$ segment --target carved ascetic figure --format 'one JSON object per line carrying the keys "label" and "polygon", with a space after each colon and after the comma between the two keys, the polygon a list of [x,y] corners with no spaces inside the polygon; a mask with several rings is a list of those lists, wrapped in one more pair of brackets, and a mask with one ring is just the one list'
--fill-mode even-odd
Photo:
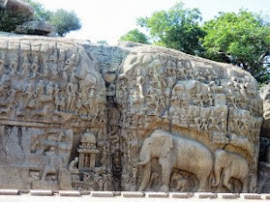
{"label": "carved ascetic figure", "polygon": [[213,159],[212,154],[207,147],[195,141],[175,136],[169,133],[162,130],[156,130],[149,137],[144,140],[140,153],[139,162],[135,163],[136,166],[144,166],[144,175],[140,187],[138,188],[139,192],[144,190],[150,178],[151,170],[151,160],[154,158],[158,158],[158,162],[161,167],[162,184],[159,190],[162,191],[169,191],[169,186],[172,169],[176,168],[193,173],[195,174],[199,181],[199,187],[198,191],[204,191],[208,190],[208,182],[213,165]]}
{"label": "carved ascetic figure", "polygon": [[218,186],[220,182],[223,186],[224,186],[230,191],[228,192],[233,192],[232,184],[229,183],[230,179],[234,178],[240,181],[242,186],[242,192],[248,192],[248,176],[249,168],[247,160],[241,156],[237,154],[225,151],[226,150],[218,149],[215,153],[215,167],[214,165],[215,181],[214,186]]}

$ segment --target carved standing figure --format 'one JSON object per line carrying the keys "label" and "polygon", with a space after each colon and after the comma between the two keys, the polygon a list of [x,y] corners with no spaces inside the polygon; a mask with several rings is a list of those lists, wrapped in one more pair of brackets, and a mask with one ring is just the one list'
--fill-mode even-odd
{"label": "carved standing figure", "polygon": [[208,181],[213,165],[213,158],[211,153],[207,147],[198,142],[191,140],[175,136],[165,131],[161,130],[155,130],[151,135],[151,136],[145,139],[142,146],[139,157],[140,161],[134,164],[137,166],[144,166],[144,174],[143,179],[139,188],[139,192],[145,189],[150,179],[151,169],[151,160],[154,158],[158,158],[158,162],[161,167],[162,186],[160,187],[160,191],[169,191],[169,186],[171,173],[173,168],[177,168],[186,171],[188,171],[196,175],[199,181],[199,191],[208,191]]}

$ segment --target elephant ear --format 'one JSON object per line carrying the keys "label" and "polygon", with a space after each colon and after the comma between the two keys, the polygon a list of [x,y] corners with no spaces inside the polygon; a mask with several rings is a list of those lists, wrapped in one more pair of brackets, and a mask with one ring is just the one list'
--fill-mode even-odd
{"label": "elephant ear", "polygon": [[162,142],[161,146],[160,144],[161,148],[161,156],[163,157],[167,157],[168,155],[168,154],[173,147],[173,138],[170,136],[163,136],[162,138],[161,136]]}

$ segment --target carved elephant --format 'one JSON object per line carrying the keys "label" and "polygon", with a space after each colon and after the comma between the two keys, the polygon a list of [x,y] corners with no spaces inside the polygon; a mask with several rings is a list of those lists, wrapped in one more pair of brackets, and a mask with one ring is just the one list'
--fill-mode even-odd
{"label": "carved elephant", "polygon": [[232,186],[229,181],[232,178],[238,179],[241,182],[242,186],[242,192],[248,192],[248,176],[249,168],[247,160],[241,156],[237,154],[225,151],[226,150],[219,149],[215,151],[215,162],[214,171],[215,179],[215,183],[213,183],[213,186],[218,186],[220,182],[221,174],[221,170],[222,172],[224,177],[222,182],[221,183],[231,192],[233,191]]}
{"label": "carved elephant", "polygon": [[140,186],[138,191],[143,191],[146,187],[150,177],[151,171],[151,160],[156,157],[161,167],[161,178],[162,184],[159,190],[162,191],[169,191],[169,186],[171,174],[173,168],[177,168],[181,170],[190,172],[196,175],[199,181],[199,191],[209,191],[208,184],[208,180],[213,168],[213,158],[212,154],[207,147],[198,142],[184,138],[178,137],[171,134],[165,131],[157,129],[150,136],[144,140],[139,156],[139,162],[135,163],[135,166],[144,166],[144,175]]}

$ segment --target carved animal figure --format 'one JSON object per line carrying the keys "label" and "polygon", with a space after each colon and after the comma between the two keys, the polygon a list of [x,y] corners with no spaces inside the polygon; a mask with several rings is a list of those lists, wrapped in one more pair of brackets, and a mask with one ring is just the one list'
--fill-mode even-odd
{"label": "carved animal figure", "polygon": [[[242,184],[242,192],[247,192],[248,190],[248,175],[249,169],[247,160],[241,156],[237,154],[231,153],[221,149],[219,149],[215,151],[215,164],[214,169],[215,179],[215,183],[213,183],[213,186],[217,186],[221,183],[231,192],[233,191],[232,186],[228,181],[232,178],[238,179]],[[220,182],[221,174],[222,168],[224,177],[222,182]]]}
{"label": "carved animal figure", "polygon": [[161,167],[161,176],[162,186],[160,187],[160,191],[169,191],[169,186],[172,169],[175,168],[190,172],[196,175],[199,181],[199,191],[207,191],[208,187],[208,179],[212,170],[213,166],[213,159],[212,154],[207,147],[198,142],[191,140],[175,136],[165,131],[161,130],[155,130],[151,135],[151,136],[145,139],[142,146],[139,157],[139,162],[135,163],[135,166],[144,166],[144,175],[140,186],[138,191],[142,191],[145,189],[150,178],[151,170],[151,160],[154,158],[158,158],[158,162]]}

